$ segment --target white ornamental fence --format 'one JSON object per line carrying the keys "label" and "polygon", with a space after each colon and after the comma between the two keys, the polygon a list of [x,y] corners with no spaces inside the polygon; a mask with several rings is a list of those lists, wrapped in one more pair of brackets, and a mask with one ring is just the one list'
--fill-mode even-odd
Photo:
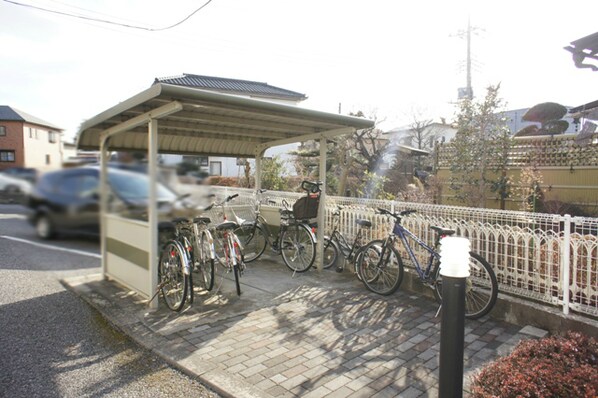
{"label": "white ornamental fence", "polygon": [[[562,307],[565,314],[571,310],[592,316],[598,316],[598,219],[522,212],[376,200],[328,196],[326,206],[326,230],[331,227],[331,214],[338,204],[344,207],[340,217],[340,230],[350,242],[357,231],[355,220],[359,218],[370,219],[374,224],[368,239],[385,237],[392,227],[387,217],[375,214],[375,208],[397,210],[414,209],[418,212],[403,218],[403,224],[426,242],[432,242],[434,236],[429,226],[437,225],[455,229],[458,236],[465,236],[471,241],[472,249],[485,257],[492,266],[498,278],[500,292]],[[237,193],[239,197],[230,203],[240,217],[251,219],[253,215],[252,209],[256,199],[255,191],[250,189],[212,186],[211,191],[220,197]],[[303,195],[299,193],[269,191],[261,195],[262,202],[267,198],[276,202],[276,206],[281,207],[283,198],[291,204]],[[416,253],[425,264],[426,253],[422,251]],[[408,257],[404,256],[406,266]]]}

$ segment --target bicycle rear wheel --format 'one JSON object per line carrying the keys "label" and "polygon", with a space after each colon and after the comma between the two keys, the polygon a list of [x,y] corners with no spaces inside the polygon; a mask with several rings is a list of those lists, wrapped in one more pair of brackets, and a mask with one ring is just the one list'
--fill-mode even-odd
{"label": "bicycle rear wheel", "polygon": [[235,233],[239,239],[243,247],[243,251],[245,262],[251,262],[257,259],[264,253],[267,243],[266,233],[262,227],[258,225],[243,225],[235,230]]}
{"label": "bicycle rear wheel", "polygon": [[[477,319],[489,313],[495,304],[498,296],[498,285],[496,277],[490,265],[485,259],[475,252],[470,252],[469,266],[470,276],[466,279],[465,292],[465,317],[469,319]],[[438,302],[442,303],[442,277],[440,274],[440,268],[437,263],[435,275],[435,285],[434,294]]]}
{"label": "bicycle rear wheel", "polygon": [[187,260],[184,251],[176,241],[168,241],[165,245],[160,255],[159,264],[159,279],[163,298],[166,304],[171,310],[179,312],[182,308],[185,302],[187,295],[188,282],[187,277],[184,273],[183,269]]}
{"label": "bicycle rear wheel", "polygon": [[280,241],[281,254],[285,263],[289,269],[295,272],[305,272],[312,266],[315,259],[315,244],[312,238],[311,230],[305,224],[293,224],[288,226],[286,230],[281,234]]}
{"label": "bicycle rear wheel", "polygon": [[373,241],[368,243],[360,254],[359,263],[357,270],[360,278],[368,290],[384,296],[394,293],[399,287],[403,278],[404,269],[402,261],[398,253],[395,248],[388,246],[385,247],[385,242],[379,241]]}
{"label": "bicycle rear wheel", "polygon": [[[339,260],[339,249],[337,243],[329,237],[325,236],[324,239],[324,255],[323,268],[328,269],[336,265]],[[343,272],[341,267],[339,272]]]}
{"label": "bicycle rear wheel", "polygon": [[212,246],[211,242],[212,240],[208,234],[204,230],[201,234],[200,240],[198,267],[202,275],[203,282],[205,290],[212,291],[214,284],[214,272],[215,274],[214,260],[212,254]]}

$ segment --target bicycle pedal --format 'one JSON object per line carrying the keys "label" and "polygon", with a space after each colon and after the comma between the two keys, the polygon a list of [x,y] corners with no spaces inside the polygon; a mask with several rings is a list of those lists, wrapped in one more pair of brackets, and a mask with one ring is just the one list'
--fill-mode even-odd
{"label": "bicycle pedal", "polygon": [[344,271],[344,267],[336,267],[335,270],[338,273],[342,273]]}

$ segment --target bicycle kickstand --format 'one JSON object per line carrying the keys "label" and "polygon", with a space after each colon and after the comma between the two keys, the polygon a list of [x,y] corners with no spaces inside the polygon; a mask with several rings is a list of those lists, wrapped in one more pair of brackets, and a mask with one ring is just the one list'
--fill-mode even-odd
{"label": "bicycle kickstand", "polygon": [[435,315],[435,318],[438,317],[439,313],[440,314],[442,306],[442,304],[440,304],[437,311]]}
{"label": "bicycle kickstand", "polygon": [[148,300],[148,306],[153,300],[159,293],[162,288],[166,283],[167,282],[162,282],[157,286],[156,291],[152,297]]}

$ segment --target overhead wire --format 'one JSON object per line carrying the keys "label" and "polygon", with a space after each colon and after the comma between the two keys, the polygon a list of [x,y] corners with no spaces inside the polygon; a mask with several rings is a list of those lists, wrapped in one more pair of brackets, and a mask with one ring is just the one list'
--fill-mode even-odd
{"label": "overhead wire", "polygon": [[128,24],[97,18],[74,14],[70,13],[37,6],[18,2],[13,0],[2,0],[5,2],[20,6],[36,9],[42,11],[56,14],[74,18],[82,19],[90,21],[114,25],[130,28],[154,32],[168,30],[180,25],[189,19],[212,2],[212,0],[208,0],[201,6],[181,20],[171,25],[160,28],[152,28]]}

